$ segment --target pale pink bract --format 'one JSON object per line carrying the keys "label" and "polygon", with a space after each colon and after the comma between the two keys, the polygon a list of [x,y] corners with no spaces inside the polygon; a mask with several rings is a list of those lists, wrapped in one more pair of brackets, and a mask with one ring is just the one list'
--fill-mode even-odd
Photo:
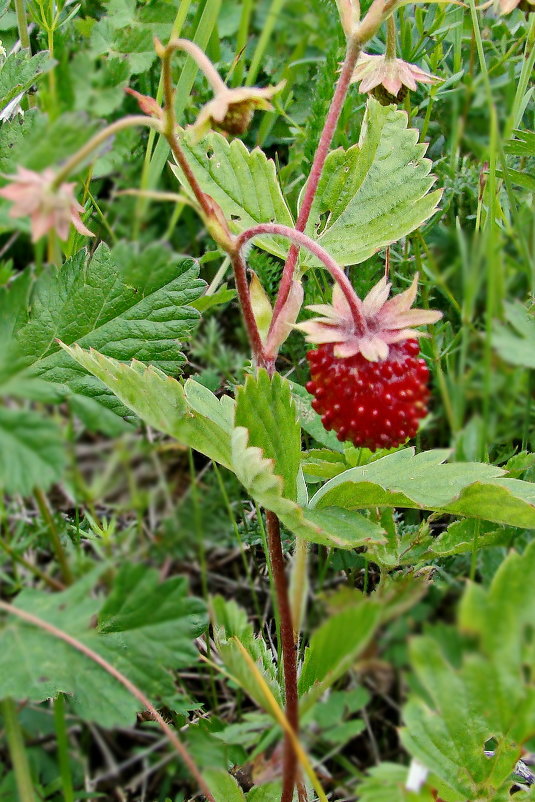
{"label": "pale pink bract", "polygon": [[359,82],[359,92],[366,93],[381,85],[385,88],[388,93],[395,97],[400,92],[402,85],[413,91],[417,89],[417,83],[435,84],[441,79],[422,70],[417,65],[406,62],[398,58],[390,58],[386,55],[370,55],[362,52],[354,69],[351,83]]}
{"label": "pale pink bract", "polygon": [[337,283],[333,290],[332,305],[324,304],[306,307],[321,316],[298,324],[297,328],[305,332],[309,342],[320,345],[330,343],[334,344],[334,357],[348,358],[360,353],[366,359],[373,362],[385,360],[389,353],[389,346],[407,339],[412,339],[424,336],[422,332],[417,331],[412,327],[434,323],[443,315],[439,312],[431,310],[411,309],[416,297],[418,277],[417,273],[411,285],[406,291],[388,299],[391,287],[386,277],[381,278],[362,301],[355,295],[361,314],[364,330],[360,331],[348,301]]}
{"label": "pale pink bract", "polygon": [[80,215],[85,209],[74,197],[74,183],[65,182],[55,189],[53,185],[56,174],[50,167],[41,173],[19,166],[16,175],[9,175],[10,183],[0,190],[0,196],[14,203],[9,213],[11,218],[29,216],[31,221],[32,242],[35,242],[48,232],[54,230],[62,241],[68,238],[70,224],[72,223],[78,232],[87,236],[95,236],[81,221]]}

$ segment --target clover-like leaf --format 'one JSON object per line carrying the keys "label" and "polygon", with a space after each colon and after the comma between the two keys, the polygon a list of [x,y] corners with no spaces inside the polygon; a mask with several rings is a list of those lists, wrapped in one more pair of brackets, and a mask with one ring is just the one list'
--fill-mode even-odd
{"label": "clover-like leaf", "polygon": [[[316,240],[343,266],[362,262],[381,248],[394,242],[413,231],[434,213],[441,196],[441,190],[429,191],[435,180],[430,174],[431,162],[423,156],[428,146],[418,143],[418,131],[407,127],[408,122],[406,113],[391,106],[383,106],[377,101],[370,98],[359,142],[346,151],[341,148],[330,153],[326,160],[305,232]],[[321,264],[312,261],[307,257],[308,263]]]}

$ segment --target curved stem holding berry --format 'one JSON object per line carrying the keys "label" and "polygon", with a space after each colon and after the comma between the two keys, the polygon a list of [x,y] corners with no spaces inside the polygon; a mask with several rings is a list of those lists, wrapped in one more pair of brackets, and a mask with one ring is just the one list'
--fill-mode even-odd
{"label": "curved stem holding berry", "polygon": [[[351,283],[343,270],[324,248],[305,234],[282,224],[272,223],[264,223],[253,227],[243,232],[237,237],[236,246],[240,253],[248,241],[262,234],[271,234],[286,237],[295,245],[298,251],[299,247],[303,247],[319,259],[330,273],[341,289],[353,314],[355,326],[358,333],[363,334],[366,328],[362,307],[362,302],[355,292]],[[278,314],[275,306],[271,328],[274,328]]]}
{"label": "curved stem holding berry", "polygon": [[[281,639],[285,686],[285,711],[288,722],[293,730],[297,735],[299,728],[299,715],[297,681],[297,665],[293,631],[292,616],[287,583],[285,573],[280,533],[280,524],[277,516],[272,512],[266,510],[266,520],[268,539],[268,544],[280,618]],[[297,757],[291,739],[286,734],[283,762],[283,787],[281,797],[281,802],[291,802],[295,785],[297,773]]]}
{"label": "curved stem holding berry", "polygon": [[241,250],[236,240],[236,247],[229,255],[233,269],[235,278],[235,282],[243,317],[247,332],[254,360],[259,367],[264,367],[271,373],[273,369],[272,365],[270,371],[264,352],[264,348],[253,310],[247,279],[246,270],[246,265]]}

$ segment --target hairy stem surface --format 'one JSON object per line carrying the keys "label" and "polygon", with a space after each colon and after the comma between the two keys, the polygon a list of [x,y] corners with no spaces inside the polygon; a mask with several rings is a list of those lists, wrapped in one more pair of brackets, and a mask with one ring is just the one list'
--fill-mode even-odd
{"label": "hairy stem surface", "polygon": [[[274,512],[266,511],[266,518],[269,550],[276,591],[277,603],[279,610],[282,652],[285,686],[285,709],[286,717],[293,731],[297,734],[299,729],[298,694],[297,689],[297,670],[291,610],[280,536],[280,523]],[[291,739],[286,734],[284,745],[283,772],[283,785],[281,797],[281,802],[291,802],[296,779],[298,761]]]}
{"label": "hairy stem surface", "polygon": [[247,332],[253,356],[258,366],[263,367],[267,367],[264,356],[264,349],[254,314],[251,301],[247,279],[246,266],[245,262],[239,248],[236,248],[235,252],[230,254],[231,261],[234,273],[236,287]]}
{"label": "hairy stem surface", "polygon": [[153,118],[142,115],[131,115],[120,119],[98,132],[79,150],[65,162],[56,175],[52,186],[57,187],[87,158],[102,144],[117,133],[127,128],[139,126],[149,127],[161,132],[161,125],[160,121]]}
{"label": "hairy stem surface", "polygon": [[[360,43],[352,36],[348,41],[346,55],[331,104],[314,158],[310,174],[304,192],[301,206],[295,228],[300,232],[304,231],[309,218],[319,181],[323,169],[350,84],[351,79],[360,51]],[[286,261],[274,309],[272,325],[285,302],[289,293],[298,255],[298,247],[292,244]]]}

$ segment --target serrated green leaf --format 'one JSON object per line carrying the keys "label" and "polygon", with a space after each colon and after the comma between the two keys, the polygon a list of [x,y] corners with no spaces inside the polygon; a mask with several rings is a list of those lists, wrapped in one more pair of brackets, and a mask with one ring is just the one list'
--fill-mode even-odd
{"label": "serrated green leaf", "polygon": [[354,468],[339,474],[325,484],[310,500],[310,507],[338,506],[355,510],[370,507],[403,507],[439,511],[526,528],[535,528],[535,484],[503,477],[505,473],[500,467],[479,463],[443,463],[450,453],[445,450],[435,450],[414,455],[414,448],[406,448],[363,466]]}
{"label": "serrated green leaf", "polygon": [[[188,338],[199,316],[187,303],[198,297],[204,285],[197,277],[197,264],[188,257],[177,256],[158,244],[152,245],[141,252],[121,243],[112,250],[102,243],[91,258],[82,250],[59,269],[50,268],[29,284],[27,298],[18,297],[19,308],[14,311],[15,319],[0,358],[0,384],[20,374],[62,386],[66,396],[72,393],[90,397],[121,415],[126,411],[101,384],[78,367],[59,347],[58,339],[69,345],[75,342],[86,347],[95,347],[118,359],[127,360],[135,357],[170,373],[178,373],[185,358],[178,348],[178,341]],[[6,296],[5,304],[10,302],[11,290],[3,289],[0,294]]]}
{"label": "serrated green leaf", "polygon": [[432,540],[429,549],[432,553],[441,556],[448,556],[472,551],[477,541],[477,549],[507,544],[511,538],[511,534],[507,530],[488,523],[481,523],[474,519],[465,519],[451,524],[446,531]]}
{"label": "serrated green leaf", "polygon": [[23,49],[8,56],[0,67],[0,109],[4,107],[19,94],[24,92],[42,75],[49,71],[55,64],[48,51],[43,51],[31,56],[27,50]]}
{"label": "serrated green leaf", "polygon": [[308,710],[320,697],[328,689],[353,666],[358,657],[366,647],[381,621],[381,605],[355,591],[347,600],[342,609],[332,614],[312,635],[309,645],[306,649],[298,685],[302,711]]}
{"label": "serrated green leaf", "polygon": [[[171,704],[176,691],[172,671],[195,662],[196,654],[191,642],[205,629],[204,604],[199,600],[186,597],[186,582],[178,576],[161,584],[157,571],[143,566],[123,566],[119,571],[107,602],[99,599],[90,592],[105,567],[101,566],[65,591],[53,594],[27,589],[17,596],[16,606],[51,624],[77,639],[113,664],[152,698]],[[39,702],[61,692],[71,695],[74,708],[78,715],[103,727],[130,726],[133,722],[140,703],[120,684],[97,664],[65,642],[14,616],[7,616],[0,626],[0,695]],[[95,615],[100,619],[96,630],[93,622]]]}
{"label": "serrated green leaf", "polygon": [[78,346],[64,346],[64,350],[76,361],[105,384],[123,404],[154,428],[176,438],[180,442],[197,450],[226,467],[231,468],[230,440],[234,402],[228,397],[218,400],[209,390],[193,380],[188,380],[184,386],[154,367],[134,361],[129,365],[106,357],[95,351],[85,351]]}
{"label": "serrated green leaf", "polygon": [[104,55],[127,60],[131,71],[136,74],[147,71],[156,57],[154,46],[154,36],[166,41],[169,37],[176,13],[168,3],[160,3],[150,8],[136,8],[135,4],[112,0],[108,5],[107,14],[94,25],[91,33],[90,46],[91,53],[95,56]]}
{"label": "serrated green leaf", "polygon": [[197,663],[198,653],[192,640],[204,631],[207,621],[205,603],[201,600],[187,596],[187,579],[175,576],[161,583],[157,570],[141,565],[126,565],[122,566],[116,578],[111,592],[101,609],[98,618],[98,632],[105,637],[100,648],[101,653],[117,668],[132,679],[137,686],[144,687],[151,698],[159,698],[170,703],[176,691],[170,671]]}
{"label": "serrated green leaf", "polygon": [[[258,147],[249,152],[239,138],[229,142],[219,133],[211,133],[196,145],[192,145],[186,135],[181,140],[186,158],[203,191],[210,195],[222,208],[233,232],[239,233],[258,223],[275,222],[293,227],[293,219],[284,199],[277,179],[275,165]],[[255,244],[273,255],[285,258],[290,244],[285,238],[269,237],[259,237],[254,240]],[[172,168],[186,191],[190,188],[177,165]]]}
{"label": "serrated green leaf", "polygon": [[[437,637],[432,627],[425,637],[415,638],[410,647],[411,662],[418,681],[419,692],[413,693],[403,712],[405,727],[401,733],[404,746],[463,799],[494,802],[508,799],[513,782],[513,770],[521,752],[521,745],[534,735],[535,684],[534,679],[535,657],[529,635],[535,613],[535,543],[531,543],[522,556],[512,552],[498,570],[489,589],[470,583],[458,608],[460,629],[471,635],[475,642],[465,641],[463,658],[454,665],[441,646],[440,627]],[[484,751],[492,738],[494,755],[486,755]]]}
{"label": "serrated green leaf", "polygon": [[306,519],[309,510],[284,497],[281,477],[274,474],[272,461],[264,457],[261,448],[248,446],[249,430],[243,427],[233,427],[234,401],[225,395],[219,401],[207,388],[189,379],[184,386],[151,366],[147,367],[135,361],[130,366],[93,351],[87,352],[77,346],[72,347],[64,346],[64,350],[81,365],[104,383],[129,408],[154,428],[174,437],[180,442],[193,448],[233,471],[244,486],[258,503],[278,514],[284,524],[293,532],[312,542],[342,548],[352,548],[385,541],[382,528],[360,515],[342,510],[311,510],[310,520]]}
{"label": "serrated green leaf", "polygon": [[384,542],[383,529],[361,516],[349,517],[344,515],[344,511],[335,509],[309,510],[284,497],[282,490],[282,479],[274,474],[272,461],[264,458],[260,448],[248,446],[248,430],[243,427],[237,427],[233,430],[231,443],[233,471],[251,495],[259,504],[276,513],[284,525],[295,534],[311,542],[342,548],[355,548],[359,546]]}
{"label": "serrated green leaf", "polygon": [[300,466],[301,444],[301,430],[297,421],[289,383],[277,372],[271,379],[265,370],[259,370],[256,376],[248,375],[244,386],[238,388],[236,398],[235,425],[247,428],[249,432],[249,445],[261,448],[265,457],[273,460],[273,472],[282,477],[285,497],[296,501],[297,487],[297,474]]}
{"label": "serrated green leaf", "polygon": [[313,634],[305,653],[303,665],[299,679],[299,689],[302,712],[308,710],[323,693],[352,667],[359,655],[363,652],[381,621],[381,607],[373,601],[356,594],[354,602],[328,618]]}
{"label": "serrated green leaf", "polygon": [[245,659],[237,643],[238,641],[249,654],[278,703],[282,705],[282,695],[278,680],[277,668],[272,654],[260,633],[255,633],[245,610],[232,601],[227,601],[218,595],[211,600],[211,607],[216,648],[227,671],[237,680],[248,695],[261,708],[271,714],[272,708],[270,703]]}
{"label": "serrated green leaf", "polygon": [[203,772],[203,777],[213,795],[216,802],[245,802],[246,798],[235,778],[227,772],[222,769],[205,769]]}
{"label": "serrated green leaf", "polygon": [[5,492],[28,495],[37,487],[45,490],[61,477],[65,461],[63,442],[61,431],[53,421],[42,418],[38,413],[28,410],[0,407],[0,485]]}
{"label": "serrated green leaf", "polygon": [[522,451],[512,456],[503,467],[504,467],[509,477],[515,478],[525,471],[535,466],[535,453],[526,451]]}
{"label": "serrated green leaf", "polygon": [[[430,174],[431,162],[423,157],[427,146],[418,142],[418,131],[407,127],[407,114],[390,106],[382,106],[377,100],[369,99],[359,144],[346,151],[340,148],[330,153],[326,161],[306,228],[306,233],[321,244],[342,266],[360,263],[371,256],[380,248],[390,244],[413,231],[434,213],[441,196],[441,190],[429,191],[435,179]],[[307,256],[307,263],[321,264]]]}

